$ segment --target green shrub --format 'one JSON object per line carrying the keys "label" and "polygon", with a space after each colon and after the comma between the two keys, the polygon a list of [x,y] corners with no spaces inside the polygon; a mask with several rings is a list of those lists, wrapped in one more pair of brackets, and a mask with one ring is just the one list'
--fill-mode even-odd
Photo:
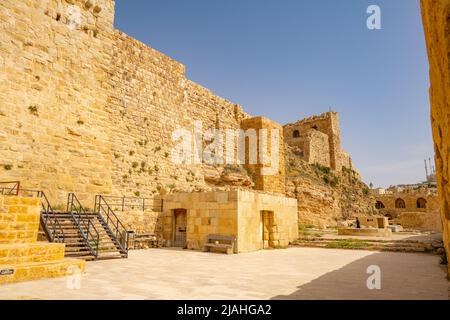
{"label": "green shrub", "polygon": [[330,184],[332,187],[336,187],[339,183],[339,181],[338,177],[333,175],[332,179],[330,180]]}
{"label": "green shrub", "polygon": [[331,242],[327,244],[327,248],[338,249],[360,249],[364,248],[368,246],[368,243],[361,240],[355,239],[348,239],[346,240],[341,240],[333,242]]}
{"label": "green shrub", "polygon": [[331,168],[329,167],[324,166],[320,164],[316,163],[315,165],[314,163],[314,167],[317,168],[315,169],[327,175],[331,173]]}
{"label": "green shrub", "polygon": [[28,109],[30,113],[31,114],[38,117],[39,115],[38,106],[36,105],[30,105],[28,108]]}

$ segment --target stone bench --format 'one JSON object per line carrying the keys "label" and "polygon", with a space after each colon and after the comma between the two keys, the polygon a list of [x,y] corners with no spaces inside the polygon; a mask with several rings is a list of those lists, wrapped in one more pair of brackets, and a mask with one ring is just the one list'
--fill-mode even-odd
{"label": "stone bench", "polygon": [[204,252],[217,252],[217,251],[226,253],[227,254],[232,254],[235,252],[236,244],[236,237],[234,236],[213,235],[209,235],[206,242],[204,246]]}

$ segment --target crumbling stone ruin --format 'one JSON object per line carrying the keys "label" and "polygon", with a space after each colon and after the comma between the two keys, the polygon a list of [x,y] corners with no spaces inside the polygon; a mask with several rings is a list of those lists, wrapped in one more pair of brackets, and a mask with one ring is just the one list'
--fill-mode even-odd
{"label": "crumbling stone ruin", "polygon": [[319,164],[326,167],[330,167],[337,172],[340,173],[344,167],[347,169],[353,169],[353,165],[350,156],[346,152],[341,149],[341,135],[338,112],[328,112],[321,115],[307,118],[294,123],[285,125],[283,129],[285,142],[304,160],[311,164]]}
{"label": "crumbling stone ruin", "polygon": [[431,121],[435,145],[436,171],[440,201],[440,210],[443,223],[444,243],[447,252],[447,256],[450,256],[450,154],[450,61],[449,53],[450,47],[450,0],[421,0],[422,14],[424,28],[428,50],[431,86],[430,92],[431,104]]}
{"label": "crumbling stone ruin", "polygon": [[287,195],[298,199],[299,220],[301,224],[324,228],[337,225],[359,215],[371,215],[377,213],[374,207],[375,201],[369,191],[369,187],[361,181],[360,175],[354,168],[350,156],[341,149],[341,135],[338,112],[329,112],[321,115],[307,118],[284,126],[284,137],[286,144],[286,191]]}
{"label": "crumbling stone ruin", "polygon": [[386,190],[382,189],[371,190],[376,200],[375,207],[386,217],[390,218],[392,223],[401,225],[403,228],[411,230],[442,232],[442,224],[439,209],[439,199],[436,188],[428,186],[427,184],[398,187],[392,187]]}

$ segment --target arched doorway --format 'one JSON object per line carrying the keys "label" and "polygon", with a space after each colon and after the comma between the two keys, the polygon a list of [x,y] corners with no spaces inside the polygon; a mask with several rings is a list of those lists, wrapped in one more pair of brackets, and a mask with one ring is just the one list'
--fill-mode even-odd
{"label": "arched doorway", "polygon": [[293,133],[293,138],[300,138],[300,131],[299,130],[295,130]]}
{"label": "arched doorway", "polygon": [[398,209],[402,209],[406,208],[406,204],[404,200],[400,198],[398,198],[395,202],[395,207]]}
{"label": "arched doorway", "polygon": [[376,209],[384,209],[385,207],[385,205],[380,201],[376,201],[376,204],[375,205]]}
{"label": "arched doorway", "polygon": [[418,198],[420,199],[417,199],[417,208],[420,209],[425,209],[427,207],[427,203],[426,199],[422,198]]}

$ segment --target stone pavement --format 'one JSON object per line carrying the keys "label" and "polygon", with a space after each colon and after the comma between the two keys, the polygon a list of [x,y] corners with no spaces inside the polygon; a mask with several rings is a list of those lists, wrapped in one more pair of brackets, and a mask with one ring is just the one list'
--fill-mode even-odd
{"label": "stone pavement", "polygon": [[[82,277],[80,290],[67,289],[67,279],[63,278],[0,286],[0,299],[448,299],[448,284],[444,269],[440,266],[438,257],[426,254],[399,253],[305,248],[291,248],[284,250],[269,250],[237,255],[226,255],[166,249],[154,249],[130,252],[130,259],[91,262],[87,263],[87,272]],[[366,281],[369,276],[366,272],[369,265],[378,265],[381,269],[382,289],[373,291],[367,289]]]}

